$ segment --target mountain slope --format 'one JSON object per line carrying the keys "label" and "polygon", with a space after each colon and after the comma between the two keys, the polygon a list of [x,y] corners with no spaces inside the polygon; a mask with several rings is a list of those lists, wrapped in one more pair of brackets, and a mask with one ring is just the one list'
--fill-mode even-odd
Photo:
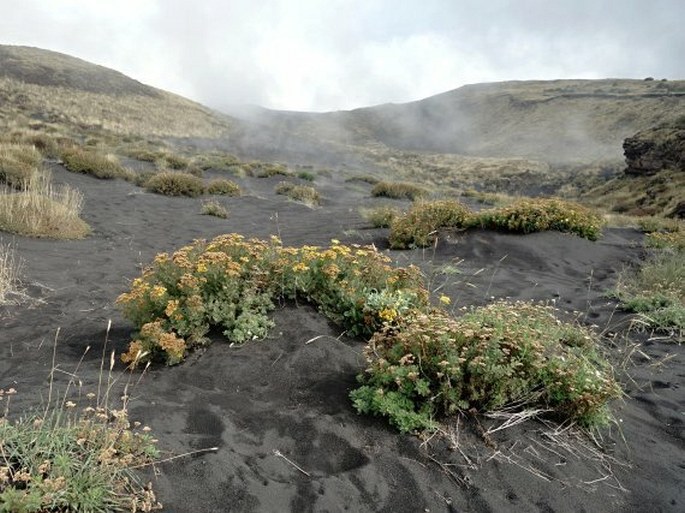
{"label": "mountain slope", "polygon": [[206,107],[176,95],[143,84],[113,70],[56,52],[28,47],[0,45],[0,124],[9,129],[42,126],[53,131],[67,132],[102,131],[120,135],[217,138],[226,137],[233,128],[234,122],[228,117],[219,115]]}
{"label": "mountain slope", "polygon": [[620,158],[623,139],[638,131],[685,114],[685,81],[606,80],[570,80],[509,82],[471,85],[411,103],[382,105],[349,111],[319,114],[284,112],[262,110],[253,118],[277,132],[319,138],[333,143],[369,146],[380,144],[394,149],[440,153],[452,153],[488,157],[523,157],[555,162],[586,161],[603,158]]}

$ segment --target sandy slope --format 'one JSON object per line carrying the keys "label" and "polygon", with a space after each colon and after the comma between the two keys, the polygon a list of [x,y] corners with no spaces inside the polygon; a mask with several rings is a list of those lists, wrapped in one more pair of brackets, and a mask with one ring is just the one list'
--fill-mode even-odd
{"label": "sandy slope", "polygon": [[[597,452],[589,439],[554,433],[554,428],[537,421],[495,433],[484,442],[481,432],[499,421],[461,419],[450,426],[457,449],[437,436],[424,444],[416,437],[399,435],[379,419],[359,417],[346,398],[362,365],[362,341],[348,339],[309,306],[288,304],[275,311],[276,327],[268,339],[233,348],[219,341],[181,366],[149,370],[135,391],[131,417],[152,426],[163,450],[176,454],[216,446],[219,450],[162,464],[148,474],[168,512],[440,512],[485,511],[596,512],[682,511],[685,506],[685,444],[683,440],[683,382],[685,349],[660,341],[644,341],[639,353],[620,337],[607,346],[617,364],[625,362],[630,375],[621,375],[627,393],[625,401],[612,405],[620,427],[603,432],[603,452]],[[124,348],[132,329],[112,305],[117,296],[158,251],[171,251],[192,240],[234,231],[259,238],[279,233],[286,244],[326,244],[331,238],[385,247],[383,230],[370,230],[358,216],[357,207],[377,202],[368,197],[368,187],[334,178],[316,180],[326,200],[321,208],[311,209],[272,194],[278,179],[246,179],[242,184],[249,196],[220,200],[231,210],[228,220],[199,215],[201,200],[155,196],[124,182],[107,182],[70,174],[56,167],[55,177],[78,187],[86,196],[85,216],[95,233],[84,241],[62,242],[16,238],[17,251],[26,262],[26,282],[32,301],[21,306],[0,308],[0,388],[14,387],[19,391],[12,404],[14,414],[40,402],[50,369],[55,329],[61,328],[56,355],[60,368],[72,371],[88,345],[92,346],[78,372],[85,395],[97,381],[107,321],[113,319],[108,348]],[[429,250],[391,253],[403,265],[411,261],[424,267],[432,286],[452,296],[456,307],[485,303],[492,297],[552,300],[564,311],[575,312],[609,333],[626,326],[627,318],[602,296],[621,268],[639,257],[639,234],[629,230],[611,230],[597,243],[552,232],[523,237],[486,232],[451,235]],[[455,264],[459,273],[441,274],[444,264]]]}

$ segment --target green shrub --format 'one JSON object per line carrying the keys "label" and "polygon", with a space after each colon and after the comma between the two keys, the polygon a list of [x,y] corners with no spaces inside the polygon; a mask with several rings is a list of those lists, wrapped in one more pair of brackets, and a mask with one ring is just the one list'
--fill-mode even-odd
{"label": "green shrub", "polygon": [[202,209],[201,213],[204,215],[209,215],[225,219],[228,217],[228,210],[218,202],[213,200],[211,201],[207,201],[202,203]]}
{"label": "green shrub", "polygon": [[145,183],[145,188],[152,192],[169,196],[183,196],[196,197],[202,195],[205,191],[205,187],[202,179],[187,173],[164,171],[149,177]]}
{"label": "green shrub", "polygon": [[170,153],[163,153],[161,158],[158,162],[158,166],[162,169],[183,170],[187,169],[189,166],[189,160],[182,156],[176,154]]}
{"label": "green shrub", "polygon": [[407,213],[394,218],[390,226],[389,242],[392,249],[405,249],[411,247],[423,247],[428,246],[434,242],[437,236],[437,230],[445,227],[462,228],[467,227],[471,221],[472,215],[467,207],[454,200],[439,200],[428,202],[418,202],[413,204]]}
{"label": "green shrub", "polygon": [[379,179],[373,176],[369,175],[357,175],[346,179],[346,182],[357,182],[355,181],[366,183],[371,185],[375,185],[379,183]]}
{"label": "green shrub", "polygon": [[240,196],[241,192],[240,187],[234,182],[229,180],[223,179],[216,179],[209,182],[207,186],[207,193],[212,194],[218,195],[235,196]]}
{"label": "green shrub", "polygon": [[389,182],[381,181],[376,183],[372,189],[371,194],[374,197],[386,197],[396,199],[406,199],[415,200],[428,195],[428,191],[421,187],[415,184],[404,182]]}
{"label": "green shrub", "polygon": [[576,203],[555,199],[523,199],[505,207],[480,212],[474,222],[484,228],[525,234],[535,232],[550,230],[572,233],[591,240],[597,240],[601,234],[602,218],[591,210]]}
{"label": "green shrub", "polygon": [[274,163],[253,162],[251,163],[245,163],[241,164],[241,167],[247,176],[250,176],[260,178],[266,178],[279,175],[286,176],[292,175],[285,165]]}
{"label": "green shrub", "polygon": [[362,216],[368,221],[369,221],[374,228],[388,228],[397,217],[401,215],[400,210],[394,207],[386,206],[382,206],[367,210],[362,210]]}
{"label": "green shrub", "polygon": [[226,154],[220,153],[222,154],[204,154],[193,157],[190,164],[204,170],[212,169],[218,171],[232,171],[236,166],[240,164],[240,160],[236,156],[226,153]]}
{"label": "green shrub", "polygon": [[265,336],[273,323],[266,314],[274,308],[274,298],[310,300],[328,317],[353,335],[369,336],[383,323],[392,321],[402,308],[427,306],[427,295],[417,268],[395,269],[389,265],[389,259],[372,248],[339,245],[336,240],[330,248],[307,246],[300,248],[283,247],[276,238],[271,241],[247,240],[235,234],[218,237],[209,242],[200,241],[180,249],[172,255],[159,254],[139,279],[134,280],[130,292],[121,295],[118,300],[125,317],[131,321],[139,332],[122,358],[126,362],[141,362],[158,357],[170,365],[180,362],[189,350],[206,342],[205,336],[211,327],[218,327],[231,342],[240,343]]}
{"label": "green shrub", "polygon": [[130,148],[125,153],[130,157],[143,162],[155,163],[158,169],[186,170],[190,165],[189,159],[171,152],[165,149],[152,149],[144,148]]}
{"label": "green shrub", "polygon": [[657,249],[669,249],[677,252],[681,252],[685,251],[685,220],[651,217],[638,220],[640,228],[647,234],[645,238],[645,246]]}
{"label": "green shrub", "polygon": [[301,171],[297,173],[297,177],[303,180],[311,182],[315,181],[315,176],[312,172],[308,171]]}
{"label": "green shrub", "polygon": [[439,311],[403,315],[397,326],[387,326],[372,337],[365,351],[369,367],[359,378],[362,386],[351,393],[355,407],[362,413],[382,415],[403,432],[433,428],[439,417],[474,408],[483,411],[497,410],[514,403],[552,409],[563,418],[570,418],[589,426],[600,425],[607,421],[606,402],[621,395],[609,366],[595,349],[596,337],[589,331],[575,324],[558,321],[550,307],[529,303],[498,302],[488,306],[474,309],[459,319],[454,319]]}
{"label": "green shrub", "polygon": [[152,150],[145,148],[134,148],[129,150],[125,153],[132,158],[144,162],[149,162],[153,163],[164,158],[165,152],[157,150]]}
{"label": "green shrub", "polygon": [[146,171],[133,172],[130,178],[126,179],[131,182],[140,187],[145,187],[147,183],[150,179],[159,173],[156,171],[144,170]]}
{"label": "green shrub", "polygon": [[676,233],[681,231],[685,231],[683,227],[684,221],[676,219],[665,218],[653,216],[648,216],[639,218],[638,223],[639,228],[646,233],[664,232],[669,233]]}
{"label": "green shrub", "polygon": [[66,169],[73,172],[90,175],[100,179],[106,179],[123,178],[127,175],[126,171],[116,158],[110,155],[104,155],[98,152],[74,147],[62,151],[61,157]]}
{"label": "green shrub", "polygon": [[[614,297],[620,300],[624,309],[641,314],[644,325],[659,331],[673,334],[682,339],[685,332],[685,252],[680,245],[680,250],[669,248],[658,250],[645,261],[639,269],[624,272],[621,276],[613,293]],[[672,233],[664,235],[675,235]]]}
{"label": "green shrub", "polygon": [[670,249],[678,251],[682,253],[685,252],[685,230],[679,230],[681,231],[661,232],[656,232],[648,233],[645,240],[645,246],[658,249]]}
{"label": "green shrub", "polygon": [[284,195],[292,199],[306,204],[312,206],[319,205],[320,201],[320,196],[317,190],[311,186],[297,185],[287,182],[280,182],[275,189],[276,194]]}

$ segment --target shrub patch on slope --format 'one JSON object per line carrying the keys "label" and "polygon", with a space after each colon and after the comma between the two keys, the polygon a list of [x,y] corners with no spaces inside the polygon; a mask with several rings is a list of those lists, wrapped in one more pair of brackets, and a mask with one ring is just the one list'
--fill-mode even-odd
{"label": "shrub patch on slope", "polygon": [[453,319],[445,310],[430,305],[428,292],[417,267],[394,268],[387,257],[370,247],[340,245],[336,240],[328,249],[314,246],[284,247],[277,238],[265,241],[229,234],[208,241],[200,240],[171,254],[161,253],[118,301],[125,317],[133,322],[138,333],[121,360],[133,365],[156,358],[170,365],[180,363],[191,349],[208,342],[206,336],[212,326],[220,328],[231,343],[240,343],[264,337],[273,324],[268,315],[278,298],[301,299],[314,303],[323,314],[355,336],[371,337],[368,348],[369,368],[360,378],[361,387],[351,395],[359,412],[384,415],[403,432],[434,427],[434,418],[467,408],[492,409],[511,403],[544,405],[562,417],[575,419],[589,426],[606,421],[606,402],[620,393],[609,366],[595,350],[596,336],[574,324],[558,321],[549,308],[528,303],[514,304],[504,302],[474,310],[460,319]]}

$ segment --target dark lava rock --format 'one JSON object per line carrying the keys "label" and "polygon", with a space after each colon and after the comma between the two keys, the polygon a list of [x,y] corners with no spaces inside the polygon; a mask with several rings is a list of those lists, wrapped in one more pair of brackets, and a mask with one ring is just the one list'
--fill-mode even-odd
{"label": "dark lava rock", "polygon": [[640,132],[624,140],[623,148],[627,164],[625,173],[629,175],[653,175],[664,169],[674,169],[685,172],[685,129],[674,127],[660,127],[648,129]]}

